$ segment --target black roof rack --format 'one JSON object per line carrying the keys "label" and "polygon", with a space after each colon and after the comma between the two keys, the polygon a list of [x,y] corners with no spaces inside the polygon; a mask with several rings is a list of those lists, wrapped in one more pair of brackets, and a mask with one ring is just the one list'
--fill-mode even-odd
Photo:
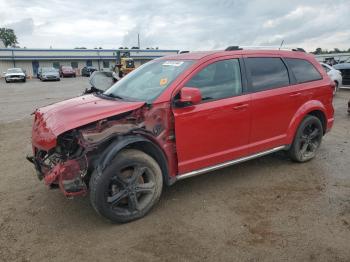
{"label": "black roof rack", "polygon": [[238,46],[230,46],[226,48],[225,51],[230,51],[241,50],[243,49]]}
{"label": "black roof rack", "polygon": [[243,47],[237,46],[230,46],[225,49],[225,51],[227,51],[244,50],[260,49],[264,50],[287,50],[291,51],[306,52],[303,48],[295,47],[297,48],[291,48],[271,46],[241,46]]}

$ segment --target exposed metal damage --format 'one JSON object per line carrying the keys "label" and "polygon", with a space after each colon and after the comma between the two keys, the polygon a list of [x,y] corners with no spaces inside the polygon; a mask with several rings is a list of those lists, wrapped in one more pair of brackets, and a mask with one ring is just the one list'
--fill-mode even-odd
{"label": "exposed metal damage", "polygon": [[[168,105],[153,107],[144,104],[141,108],[118,115],[102,119],[90,124],[67,131],[57,137],[56,146],[46,151],[33,146],[34,157],[27,158],[35,165],[39,178],[44,180],[45,184],[53,188],[59,187],[65,196],[69,197],[86,194],[91,173],[99,164],[101,160],[100,157],[105,149],[112,143],[116,141],[120,141],[131,135],[135,135],[144,137],[159,147],[169,161],[166,163],[169,169],[169,176],[175,176],[176,172],[176,165],[174,162],[175,151],[174,136],[172,115]],[[36,121],[39,126],[45,124],[40,116],[41,112],[35,111]]]}

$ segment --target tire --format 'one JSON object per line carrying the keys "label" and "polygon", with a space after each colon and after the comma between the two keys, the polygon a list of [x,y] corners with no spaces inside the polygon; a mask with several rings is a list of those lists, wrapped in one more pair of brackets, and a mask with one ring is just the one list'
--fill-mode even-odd
{"label": "tire", "polygon": [[320,119],[311,115],[307,115],[303,120],[299,126],[297,131],[292,145],[288,153],[292,160],[298,162],[303,163],[301,162],[306,162],[314,158],[318,149],[321,144],[322,139],[323,135],[323,127]]}
{"label": "tire", "polygon": [[96,212],[113,222],[123,223],[132,221],[141,218],[147,214],[158,201],[161,194],[163,183],[163,179],[161,170],[158,164],[153,158],[141,151],[132,149],[126,149],[117,154],[108,166],[101,172],[94,171],[90,180],[90,200],[92,205]]}
{"label": "tire", "polygon": [[5,82],[7,83],[11,82],[5,79]]}
{"label": "tire", "polygon": [[26,78],[25,79],[24,77],[23,82],[26,82]]}

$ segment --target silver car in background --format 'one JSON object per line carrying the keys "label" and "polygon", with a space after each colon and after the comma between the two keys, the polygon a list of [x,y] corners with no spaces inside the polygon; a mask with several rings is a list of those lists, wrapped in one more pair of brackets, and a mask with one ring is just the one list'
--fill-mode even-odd
{"label": "silver car in background", "polygon": [[43,67],[39,69],[38,74],[38,78],[42,81],[53,80],[60,81],[60,75],[58,70],[54,68],[47,67]]}
{"label": "silver car in background", "polygon": [[324,68],[328,75],[335,83],[335,88],[333,92],[334,95],[342,85],[342,75],[340,71],[329,65],[325,63],[321,63],[322,67]]}
{"label": "silver car in background", "polygon": [[8,72],[4,72],[4,75],[6,83],[13,82],[17,81],[26,82],[26,75],[24,71],[20,68],[10,68],[6,71]]}

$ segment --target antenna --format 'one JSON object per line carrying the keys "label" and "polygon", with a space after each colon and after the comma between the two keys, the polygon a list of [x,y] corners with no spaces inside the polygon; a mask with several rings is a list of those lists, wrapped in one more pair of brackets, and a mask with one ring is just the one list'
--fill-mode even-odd
{"label": "antenna", "polygon": [[283,39],[280,45],[279,50],[281,49],[284,43],[284,39]]}

